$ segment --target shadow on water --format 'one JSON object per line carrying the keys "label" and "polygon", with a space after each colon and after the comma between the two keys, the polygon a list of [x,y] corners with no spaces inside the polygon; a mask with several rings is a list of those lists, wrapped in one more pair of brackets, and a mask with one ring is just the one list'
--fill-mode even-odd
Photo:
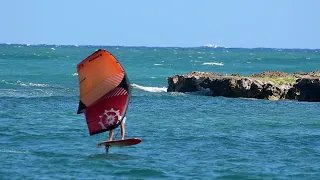
{"label": "shadow on water", "polygon": [[116,161],[123,160],[131,160],[136,158],[133,156],[128,155],[124,154],[115,154],[111,153],[107,154],[108,153],[105,153],[101,154],[96,154],[90,155],[86,158],[89,160],[112,160]]}

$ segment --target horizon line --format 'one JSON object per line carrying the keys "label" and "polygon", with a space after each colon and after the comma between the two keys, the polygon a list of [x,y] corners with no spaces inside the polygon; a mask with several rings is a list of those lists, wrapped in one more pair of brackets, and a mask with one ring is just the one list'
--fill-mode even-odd
{"label": "horizon line", "polygon": [[205,48],[220,49],[218,48],[225,49],[274,49],[291,50],[295,49],[304,50],[320,50],[320,48],[288,48],[268,47],[228,47],[212,44],[207,44],[200,46],[157,46],[131,45],[99,45],[85,44],[87,45],[82,44],[78,45],[79,44],[44,44],[46,43],[41,44],[37,44],[21,43],[0,43],[0,45],[14,45],[33,46],[66,46],[85,47],[100,47],[98,46],[107,47],[135,47],[154,48]]}

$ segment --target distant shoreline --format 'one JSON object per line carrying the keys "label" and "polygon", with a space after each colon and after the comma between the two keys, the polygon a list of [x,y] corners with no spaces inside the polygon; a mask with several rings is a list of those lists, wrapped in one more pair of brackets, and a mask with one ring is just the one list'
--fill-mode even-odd
{"label": "distant shoreline", "polygon": [[19,43],[0,43],[0,46],[12,46],[10,45],[17,46],[51,46],[74,47],[118,47],[145,48],[198,48],[217,49],[249,49],[254,50],[261,49],[280,50],[313,50],[317,51],[318,49],[320,52],[320,48],[287,48],[267,47],[223,47],[225,46],[210,47],[205,45],[195,46],[146,46],[140,45],[142,46],[134,45],[93,45],[87,44],[89,45],[79,44],[80,45],[74,44],[37,44]]}

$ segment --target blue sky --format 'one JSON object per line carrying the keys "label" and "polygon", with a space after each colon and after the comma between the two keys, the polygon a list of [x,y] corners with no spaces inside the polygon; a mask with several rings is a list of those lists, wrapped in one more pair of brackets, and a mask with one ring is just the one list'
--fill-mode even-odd
{"label": "blue sky", "polygon": [[76,45],[112,45],[135,46],[163,46],[188,47],[201,46],[207,44],[215,44],[227,47],[245,47],[249,48],[257,47],[292,48],[320,48],[320,1],[316,0],[215,0],[134,0],[118,0],[114,1],[102,0],[29,0],[3,0],[0,4],[0,18],[1,22],[0,37],[0,43],[43,44]]}

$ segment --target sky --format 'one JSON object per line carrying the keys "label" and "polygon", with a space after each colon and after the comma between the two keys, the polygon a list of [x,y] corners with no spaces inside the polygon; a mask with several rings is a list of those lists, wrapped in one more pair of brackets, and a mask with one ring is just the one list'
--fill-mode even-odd
{"label": "sky", "polygon": [[134,46],[169,47],[196,47],[211,44],[227,47],[233,47],[254,48],[259,47],[282,48],[299,48],[320,49],[320,0],[314,0],[133,0],[119,0],[113,1],[101,0],[3,0],[0,3],[0,43],[37,44],[78,45]]}

